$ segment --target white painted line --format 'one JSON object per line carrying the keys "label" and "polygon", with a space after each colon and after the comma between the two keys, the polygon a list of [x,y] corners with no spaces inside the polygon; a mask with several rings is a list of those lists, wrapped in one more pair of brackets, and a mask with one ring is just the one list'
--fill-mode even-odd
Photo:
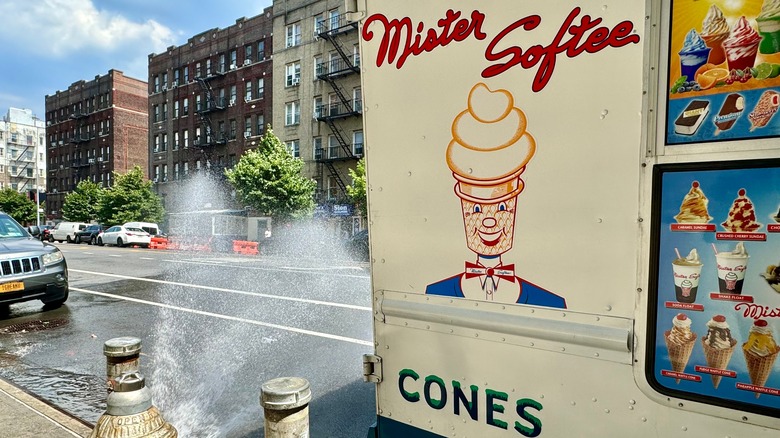
{"label": "white painted line", "polygon": [[30,405],[26,403],[2,389],[0,391],[16,401],[20,404],[53,424],[58,427],[75,437],[82,437],[80,435],[58,423],[58,422],[48,416]]}
{"label": "white painted line", "polygon": [[[340,267],[318,268],[294,267],[282,267],[266,268],[254,266],[236,265],[230,265],[244,269],[274,272],[291,272],[323,274],[338,277],[352,278],[369,279],[370,277],[366,275],[361,275],[345,274],[334,272],[325,272],[328,271],[332,271],[335,269],[342,269],[359,270],[362,268],[354,267]],[[224,266],[222,261],[212,261],[206,262],[181,260],[165,259],[165,262],[201,265],[205,265],[216,266],[214,265]]]}
{"label": "white painted line", "polygon": [[141,257],[138,259],[145,260],[155,260],[155,258],[145,257]]}
{"label": "white painted line", "polygon": [[111,257],[122,257],[121,255],[113,254],[108,255]]}
{"label": "white painted line", "polygon": [[373,342],[347,337],[292,327],[269,323],[226,315],[203,311],[144,300],[123,296],[71,287],[70,290],[95,295],[165,308],[205,316],[260,326],[302,334],[346,342],[366,346],[373,346]]}
{"label": "white painted line", "polygon": [[73,269],[69,269],[70,272],[74,272],[125,279],[177,286],[238,294],[274,299],[334,307],[337,307],[370,312],[373,310],[369,307],[307,299],[273,295],[255,292],[251,292],[215,287],[153,279],[127,276],[122,275]]}

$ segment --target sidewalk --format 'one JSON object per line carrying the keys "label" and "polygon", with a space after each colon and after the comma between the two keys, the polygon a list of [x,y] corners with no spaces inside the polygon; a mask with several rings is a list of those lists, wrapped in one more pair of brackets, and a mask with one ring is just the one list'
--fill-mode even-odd
{"label": "sidewalk", "polygon": [[88,437],[92,429],[79,420],[63,412],[28,394],[0,378],[0,438],[61,438]]}

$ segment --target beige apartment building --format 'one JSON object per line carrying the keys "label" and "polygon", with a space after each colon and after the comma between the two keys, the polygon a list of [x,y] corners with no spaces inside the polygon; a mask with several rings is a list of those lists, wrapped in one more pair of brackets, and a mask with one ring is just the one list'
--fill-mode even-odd
{"label": "beige apartment building", "polygon": [[45,122],[34,115],[30,109],[10,108],[0,123],[0,189],[11,188],[19,192],[34,196],[37,191],[45,192],[46,182],[45,137]]}
{"label": "beige apartment building", "polygon": [[305,161],[304,175],[313,178],[317,184],[316,200],[318,217],[329,220],[337,231],[352,234],[363,228],[359,212],[355,211],[346,194],[346,186],[352,183],[349,173],[364,154],[358,22],[350,21],[343,0],[275,0],[273,4],[274,56],[274,110],[273,121],[274,133],[285,143],[293,154]]}

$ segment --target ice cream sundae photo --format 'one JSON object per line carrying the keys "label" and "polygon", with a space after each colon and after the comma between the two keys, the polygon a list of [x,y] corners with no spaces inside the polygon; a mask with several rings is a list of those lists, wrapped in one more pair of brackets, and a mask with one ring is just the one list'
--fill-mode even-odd
{"label": "ice cream sundae photo", "polygon": [[426,294],[508,303],[515,303],[564,308],[566,304],[563,298],[515,275],[515,264],[504,262],[504,255],[513,248],[515,233],[515,221],[520,195],[526,186],[521,177],[536,151],[536,141],[528,131],[525,113],[516,106],[513,95],[505,89],[491,90],[485,83],[477,83],[469,92],[465,109],[454,118],[451,128],[451,139],[446,149],[446,162],[455,182],[454,191],[460,202],[459,214],[463,221],[466,247],[477,257],[465,262],[458,274],[427,286]]}
{"label": "ice cream sundae photo", "polygon": [[729,211],[727,219],[721,224],[724,230],[731,232],[755,232],[763,225],[757,221],[753,202],[746,196],[746,190],[743,188],[738,190],[738,196],[733,202],[732,206]]}
{"label": "ice cream sundae photo", "polygon": [[776,265],[769,265],[766,269],[761,275],[766,281],[769,286],[774,290],[780,294],[780,266]]}
{"label": "ice cream sundae photo", "polygon": [[727,59],[727,63],[730,70],[744,70],[754,66],[759,44],[762,38],[750,24],[744,15],[742,16],[733,27],[729,36],[722,44]]}
{"label": "ice cream sundae photo", "polygon": [[704,224],[709,222],[712,218],[708,212],[708,200],[700,186],[699,181],[693,181],[690,189],[683,199],[680,208],[679,213],[675,216],[675,220],[679,223],[684,224]]}
{"label": "ice cream sundae photo", "polygon": [[730,31],[729,26],[719,6],[712,4],[702,24],[702,28],[701,37],[705,43],[711,50],[709,54],[708,62],[714,64],[722,64],[725,60],[725,54],[722,45],[724,41],[728,38]]}

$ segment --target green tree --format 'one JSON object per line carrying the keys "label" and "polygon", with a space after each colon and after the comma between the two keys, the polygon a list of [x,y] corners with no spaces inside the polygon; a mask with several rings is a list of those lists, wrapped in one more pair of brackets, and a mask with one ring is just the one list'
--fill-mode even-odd
{"label": "green tree", "polygon": [[108,225],[114,225],[134,221],[161,222],[164,215],[164,210],[161,199],[152,189],[152,181],[146,180],[140,166],[136,166],[125,174],[114,172],[114,183],[112,187],[105,189],[98,205],[97,213],[99,222]]}
{"label": "green tree", "polygon": [[98,217],[98,206],[104,192],[101,186],[88,180],[81,180],[78,184],[73,192],[69,193],[65,198],[62,207],[62,214],[64,219],[69,221],[84,222],[90,222]]}
{"label": "green tree", "polygon": [[367,215],[367,188],[365,162],[365,158],[362,158],[357,162],[356,169],[349,169],[349,173],[353,184],[346,187],[348,195],[351,201],[360,212],[361,216],[366,219]]}
{"label": "green tree", "polygon": [[11,188],[0,189],[0,210],[8,214],[21,224],[30,223],[35,222],[37,208],[36,204],[25,195]]}
{"label": "green tree", "polygon": [[310,216],[314,208],[313,194],[316,186],[315,182],[302,176],[301,171],[304,164],[301,159],[293,157],[281,140],[269,128],[260,140],[258,148],[242,155],[236,166],[225,171],[226,177],[236,191],[239,198],[243,203],[262,213],[270,216],[281,223],[291,220]]}

